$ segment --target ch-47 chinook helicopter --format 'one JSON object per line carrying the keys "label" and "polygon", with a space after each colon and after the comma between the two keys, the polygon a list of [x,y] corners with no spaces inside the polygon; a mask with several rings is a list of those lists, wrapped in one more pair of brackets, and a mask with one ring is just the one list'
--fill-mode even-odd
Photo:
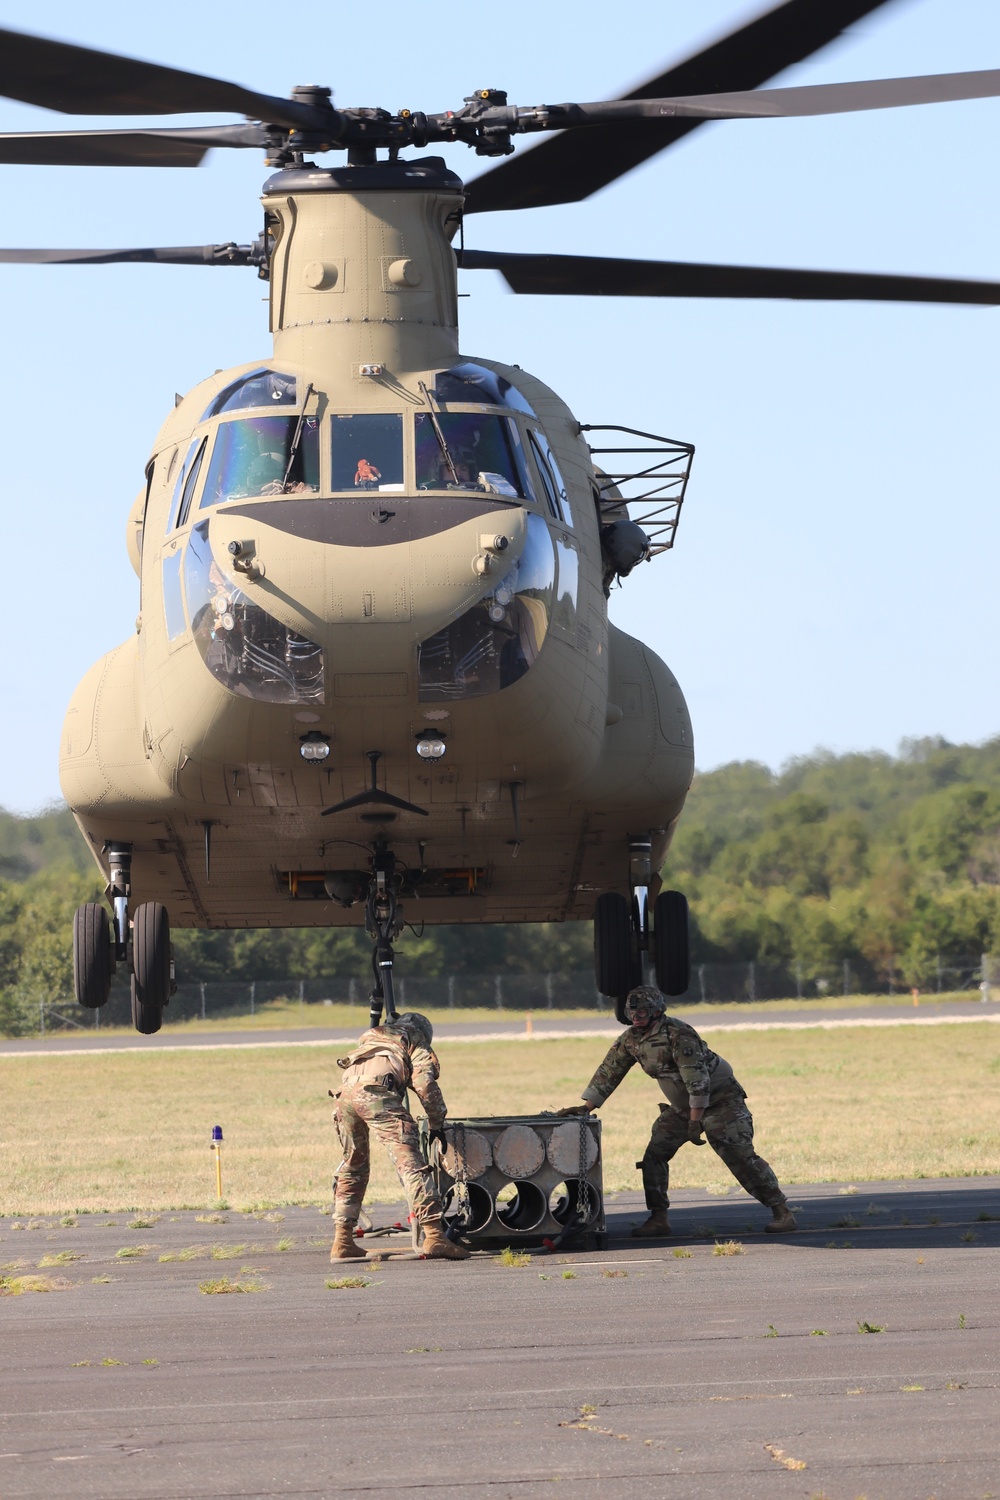
{"label": "ch-47 chinook helicopter", "polygon": [[[156,1032],[171,990],[169,922],[212,928],[365,924],[374,941],[372,1017],[393,1013],[392,962],[404,898],[426,923],[594,920],[598,988],[619,1006],[649,952],[662,990],[675,995],[688,988],[687,903],[657,879],[693,773],[692,727],[678,682],[646,645],[608,624],[609,585],[673,543],[693,448],[648,434],[583,427],[554,392],[520,368],[459,353],[456,269],[498,269],[516,293],[760,297],[1000,303],[1000,286],[984,282],[480,251],[464,246],[464,215],[581,200],[708,120],[800,116],[1000,95],[1000,71],[754,92],[763,81],[830,41],[882,0],[791,0],[613,102],[514,107],[500,90],[482,89],[445,114],[334,107],[326,87],[301,87],[285,100],[198,75],[15,33],[1,32],[0,94],[67,113],[241,112],[250,123],[0,136],[0,162],[194,167],[211,147],[262,148],[272,172],[263,187],[264,230],[254,243],[173,248],[2,251],[4,261],[97,264],[126,261],[254,267],[269,284],[272,354],[207,378],[179,401],[159,432],[126,532],[142,595],[136,632],[86,674],[68,709],[60,757],[63,792],[108,879],[109,904],[80,907],[74,933],[77,999],[91,1008],[106,1002],[116,962],[129,964],[136,1028]],[[509,156],[515,134],[558,132],[465,185],[438,157],[400,152],[460,141],[486,157]],[[347,164],[315,163],[339,151]]]}

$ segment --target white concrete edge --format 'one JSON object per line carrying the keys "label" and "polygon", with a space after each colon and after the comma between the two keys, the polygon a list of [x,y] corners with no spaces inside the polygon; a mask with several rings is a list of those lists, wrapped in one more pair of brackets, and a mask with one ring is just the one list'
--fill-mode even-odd
{"label": "white concrete edge", "polygon": [[[170,1052],[201,1052],[223,1050],[254,1050],[297,1047],[304,1048],[342,1047],[354,1044],[358,1038],[354,1034],[342,1037],[289,1041],[220,1042],[212,1043],[154,1043],[147,1047],[141,1045],[96,1047],[9,1049],[0,1048],[0,1057],[35,1057],[119,1055]],[[1000,1024],[1000,1015],[988,1013],[983,1015],[870,1018],[783,1022],[738,1022],[711,1024],[702,1027],[701,1034],[722,1032],[864,1028],[877,1028],[910,1025],[926,1026],[989,1023]],[[622,1028],[585,1030],[537,1030],[530,1034],[502,1032],[435,1038],[435,1045],[580,1039],[613,1039],[621,1035]]]}

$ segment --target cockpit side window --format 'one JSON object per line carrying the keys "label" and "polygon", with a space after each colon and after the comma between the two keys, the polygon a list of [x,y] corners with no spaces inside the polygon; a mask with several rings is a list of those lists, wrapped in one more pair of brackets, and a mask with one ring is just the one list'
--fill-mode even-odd
{"label": "cockpit side window", "polygon": [[240,377],[217,394],[209,404],[201,418],[203,422],[223,413],[254,408],[281,406],[294,406],[297,400],[296,381],[295,376],[283,374],[261,367]]}
{"label": "cockpit side window", "polygon": [[403,439],[403,419],[400,413],[333,415],[331,431],[331,487],[333,491],[378,491],[401,492],[404,488]]}
{"label": "cockpit side window", "polygon": [[204,457],[208,441],[207,437],[202,439],[194,458],[190,464],[181,495],[176,524],[179,528],[184,526],[189,519],[192,503]]}
{"label": "cockpit side window", "polygon": [[532,429],[529,432],[529,440],[546,495],[550,511],[555,518],[567,525],[572,525],[567,489],[549,443],[542,433]]}
{"label": "cockpit side window", "polygon": [[415,421],[416,481],[418,490],[454,490],[497,494],[514,499],[534,499],[534,494],[516,425],[510,418],[469,412],[438,412],[433,419],[428,413],[417,413]]}
{"label": "cockpit side window", "polygon": [[[204,438],[195,438],[190,444],[184,461],[177,475],[168,515],[167,533],[176,528],[188,477],[192,467],[196,462],[203,451]],[[178,450],[175,450],[168,473],[168,477],[174,470]]]}
{"label": "cockpit side window", "polygon": [[319,423],[316,417],[247,417],[219,424],[200,507],[205,509],[232,499],[291,494],[315,494],[319,488]]}

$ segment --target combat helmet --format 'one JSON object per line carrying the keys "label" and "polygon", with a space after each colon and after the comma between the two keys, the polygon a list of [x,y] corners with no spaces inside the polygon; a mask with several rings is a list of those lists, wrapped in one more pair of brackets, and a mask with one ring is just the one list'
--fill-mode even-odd
{"label": "combat helmet", "polygon": [[666,1014],[667,1004],[665,996],[655,987],[645,985],[633,988],[628,994],[625,1005],[625,1014],[630,1023],[634,1020],[634,1011],[641,1009],[648,1011],[651,1018]]}
{"label": "combat helmet", "polygon": [[433,1039],[433,1026],[429,1019],[421,1013],[411,1012],[405,1012],[398,1015],[396,1023],[405,1031],[410,1040],[429,1049]]}

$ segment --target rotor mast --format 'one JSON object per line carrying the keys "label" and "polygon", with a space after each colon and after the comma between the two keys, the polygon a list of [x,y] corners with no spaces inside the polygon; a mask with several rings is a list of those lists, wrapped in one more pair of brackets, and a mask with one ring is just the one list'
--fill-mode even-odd
{"label": "rotor mast", "polygon": [[362,366],[380,366],[395,376],[453,363],[458,353],[457,271],[451,240],[459,225],[463,199],[462,181],[438,158],[326,169],[308,164],[277,172],[265,184],[262,200],[274,246],[270,254],[271,322],[276,360],[307,370],[330,368],[332,362],[363,380]]}

